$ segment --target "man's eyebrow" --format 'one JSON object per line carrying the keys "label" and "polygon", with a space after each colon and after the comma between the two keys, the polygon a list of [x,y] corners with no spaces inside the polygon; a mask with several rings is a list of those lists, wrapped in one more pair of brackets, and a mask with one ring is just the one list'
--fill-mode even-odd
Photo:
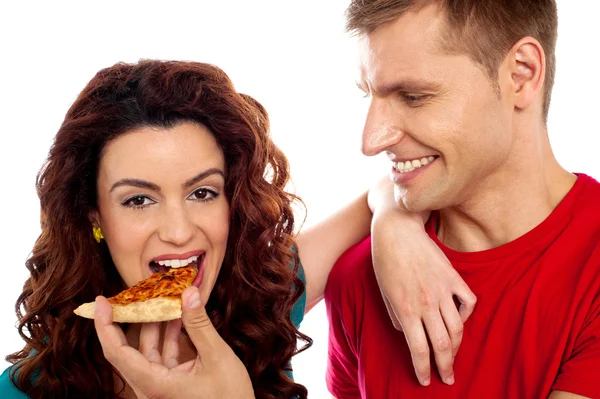
{"label": "man's eyebrow", "polygon": [[385,84],[375,87],[371,86],[374,93],[376,93],[378,96],[385,97],[393,93],[403,92],[406,93],[417,93],[422,91],[426,91],[439,90],[439,84],[438,84],[424,80],[417,79],[419,80],[407,80],[389,83]]}
{"label": "man's eyebrow", "polygon": [[[158,192],[162,191],[159,186],[153,183],[140,179],[129,178],[125,178],[118,181],[111,186],[110,192],[114,191],[117,188],[123,186],[129,186],[149,189]],[[182,186],[184,189],[189,187],[206,178],[211,175],[215,174],[219,174],[225,179],[224,173],[221,169],[217,168],[211,168],[202,172],[186,181]]]}

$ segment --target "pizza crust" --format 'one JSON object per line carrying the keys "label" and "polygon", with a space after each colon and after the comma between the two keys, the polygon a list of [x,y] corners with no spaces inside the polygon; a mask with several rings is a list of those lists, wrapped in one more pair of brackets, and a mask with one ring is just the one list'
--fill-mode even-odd
{"label": "pizza crust", "polygon": [[[181,318],[182,313],[181,308],[181,295],[185,289],[191,285],[197,274],[197,270],[193,267],[182,267],[164,272],[156,273],[125,290],[108,300],[112,307],[113,322],[126,323],[137,323],[160,322]],[[93,319],[95,310],[95,302],[88,302],[75,309],[74,313],[82,317]]]}
{"label": "pizza crust", "polygon": [[[113,322],[126,323],[143,323],[167,321],[181,318],[182,314],[181,307],[182,303],[180,298],[154,298],[141,302],[136,302],[126,305],[112,304]],[[95,305],[95,301],[81,305],[73,313],[85,318],[94,319]]]}

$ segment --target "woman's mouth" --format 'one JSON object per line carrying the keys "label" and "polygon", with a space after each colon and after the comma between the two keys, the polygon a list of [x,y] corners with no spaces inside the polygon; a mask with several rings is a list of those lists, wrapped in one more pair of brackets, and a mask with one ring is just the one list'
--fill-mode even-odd
{"label": "woman's mouth", "polygon": [[205,253],[190,257],[186,259],[176,259],[155,261],[151,261],[149,265],[150,268],[153,273],[157,273],[164,272],[177,268],[185,267],[190,266],[194,267],[198,270],[201,263],[204,258]]}

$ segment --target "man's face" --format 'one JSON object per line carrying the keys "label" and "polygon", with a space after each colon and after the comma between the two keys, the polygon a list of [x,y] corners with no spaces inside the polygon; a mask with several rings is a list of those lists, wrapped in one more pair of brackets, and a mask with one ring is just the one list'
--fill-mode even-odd
{"label": "man's face", "polygon": [[[411,211],[433,210],[461,204],[477,191],[485,188],[502,168],[510,167],[508,159],[515,144],[512,136],[513,106],[505,98],[511,96],[500,96],[482,67],[472,61],[468,55],[459,54],[451,55],[442,51],[441,44],[445,33],[443,13],[437,5],[429,5],[417,11],[410,11],[361,39],[361,52],[362,86],[371,96],[371,102],[363,134],[363,151],[367,156],[385,151],[393,162],[392,177],[396,186],[396,197],[399,203]],[[498,83],[501,93],[508,89],[509,85],[501,76]]]}

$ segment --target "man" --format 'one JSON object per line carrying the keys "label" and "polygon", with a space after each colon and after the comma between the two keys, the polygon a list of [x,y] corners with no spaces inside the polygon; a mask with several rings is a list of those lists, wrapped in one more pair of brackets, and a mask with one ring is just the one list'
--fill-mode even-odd
{"label": "man", "polygon": [[[368,237],[341,256],[329,277],[325,298],[330,322],[328,388],[336,398],[413,398],[600,397],[600,184],[588,176],[571,174],[562,168],[552,154],[546,126],[555,67],[554,53],[558,23],[554,0],[470,1],[353,0],[347,12],[349,30],[361,36],[362,87],[372,98],[363,133],[363,151],[367,156],[385,152],[393,163],[392,177],[397,203],[412,212],[433,211],[426,229],[478,298],[477,308],[465,326],[461,348],[453,362],[454,373],[426,374],[415,360],[416,378],[410,361],[429,352],[425,335],[407,341],[390,323],[371,263],[371,243]],[[430,342],[435,350],[450,346],[449,341]],[[410,321],[412,311],[409,307],[400,316]],[[385,292],[394,292],[386,281],[380,281]]]}

